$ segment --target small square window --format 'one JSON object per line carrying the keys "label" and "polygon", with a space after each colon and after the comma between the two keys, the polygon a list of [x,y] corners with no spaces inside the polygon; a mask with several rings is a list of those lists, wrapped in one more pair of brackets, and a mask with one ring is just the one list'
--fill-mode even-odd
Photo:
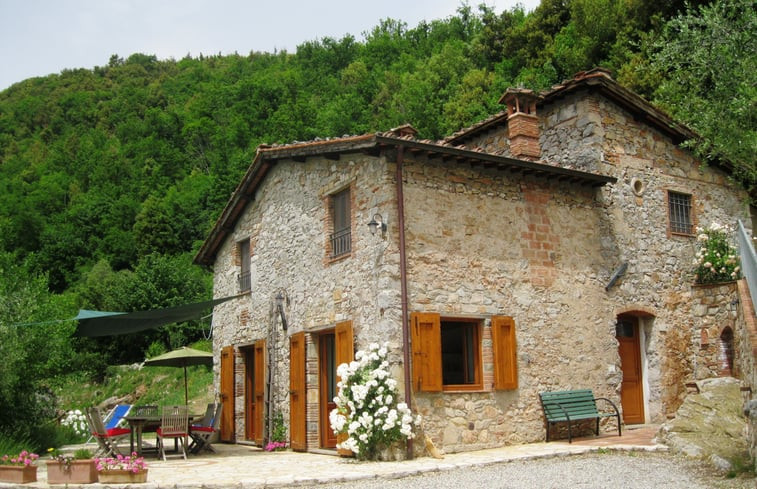
{"label": "small square window", "polygon": [[668,193],[668,207],[669,229],[672,234],[680,234],[693,235],[692,201],[692,196],[687,194],[670,191]]}

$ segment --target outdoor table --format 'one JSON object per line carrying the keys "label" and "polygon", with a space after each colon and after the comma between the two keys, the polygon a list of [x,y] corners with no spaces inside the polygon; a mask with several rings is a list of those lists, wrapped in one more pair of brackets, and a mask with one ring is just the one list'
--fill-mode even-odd
{"label": "outdoor table", "polygon": [[[129,415],[122,417],[128,423],[131,430],[130,441],[130,454],[135,452],[142,457],[142,436],[145,429],[155,429],[159,428],[162,420],[162,415]],[[187,433],[189,433],[189,428],[194,420],[202,418],[205,415],[190,414],[188,420]],[[137,441],[135,451],[135,436]],[[189,441],[185,439],[185,444]],[[176,444],[178,440],[174,440]]]}

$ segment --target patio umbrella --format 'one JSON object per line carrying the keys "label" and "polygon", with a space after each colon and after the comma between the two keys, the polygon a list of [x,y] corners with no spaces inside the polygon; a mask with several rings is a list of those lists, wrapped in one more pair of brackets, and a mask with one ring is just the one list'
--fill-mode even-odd
{"label": "patio umbrella", "polygon": [[185,346],[161,355],[145,360],[144,366],[163,366],[184,367],[185,403],[188,404],[187,371],[187,366],[196,365],[213,365],[213,355],[211,353],[190,348]]}

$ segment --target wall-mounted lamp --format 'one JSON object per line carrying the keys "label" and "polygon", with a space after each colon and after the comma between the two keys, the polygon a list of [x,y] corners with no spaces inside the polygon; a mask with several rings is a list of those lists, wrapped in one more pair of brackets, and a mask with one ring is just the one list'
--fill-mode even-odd
{"label": "wall-mounted lamp", "polygon": [[368,224],[368,226],[372,235],[376,235],[375,234],[380,227],[382,235],[386,232],[387,228],[387,224],[383,219],[382,214],[376,213]]}
{"label": "wall-mounted lamp", "polygon": [[280,316],[282,323],[282,327],[285,332],[287,330],[288,326],[287,320],[284,312],[284,308],[285,298],[281,290],[279,290],[275,298],[276,309]]}

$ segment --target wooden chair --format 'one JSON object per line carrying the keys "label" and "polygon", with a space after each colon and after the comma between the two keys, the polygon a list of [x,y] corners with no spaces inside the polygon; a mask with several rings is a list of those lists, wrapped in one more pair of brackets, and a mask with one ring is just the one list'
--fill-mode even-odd
{"label": "wooden chair", "polygon": [[178,450],[178,443],[181,444],[183,457],[186,461],[187,455],[188,421],[188,409],[186,405],[181,406],[165,406],[162,410],[161,425],[156,432],[157,436],[158,454],[166,461],[165,446],[165,438],[173,438]]}
{"label": "wooden chair", "polygon": [[222,402],[214,406],[210,403],[209,407],[214,407],[213,414],[209,419],[203,418],[205,422],[199,425],[192,425],[190,428],[190,434],[192,441],[190,448],[190,453],[198,453],[204,449],[215,453],[212,443],[213,436],[219,431],[222,412]]}
{"label": "wooden chair", "polygon": [[118,446],[118,442],[131,433],[131,429],[118,427],[107,429],[98,408],[93,407],[86,409],[86,417],[92,434],[98,444],[98,454],[110,457],[114,457],[122,454]]}

